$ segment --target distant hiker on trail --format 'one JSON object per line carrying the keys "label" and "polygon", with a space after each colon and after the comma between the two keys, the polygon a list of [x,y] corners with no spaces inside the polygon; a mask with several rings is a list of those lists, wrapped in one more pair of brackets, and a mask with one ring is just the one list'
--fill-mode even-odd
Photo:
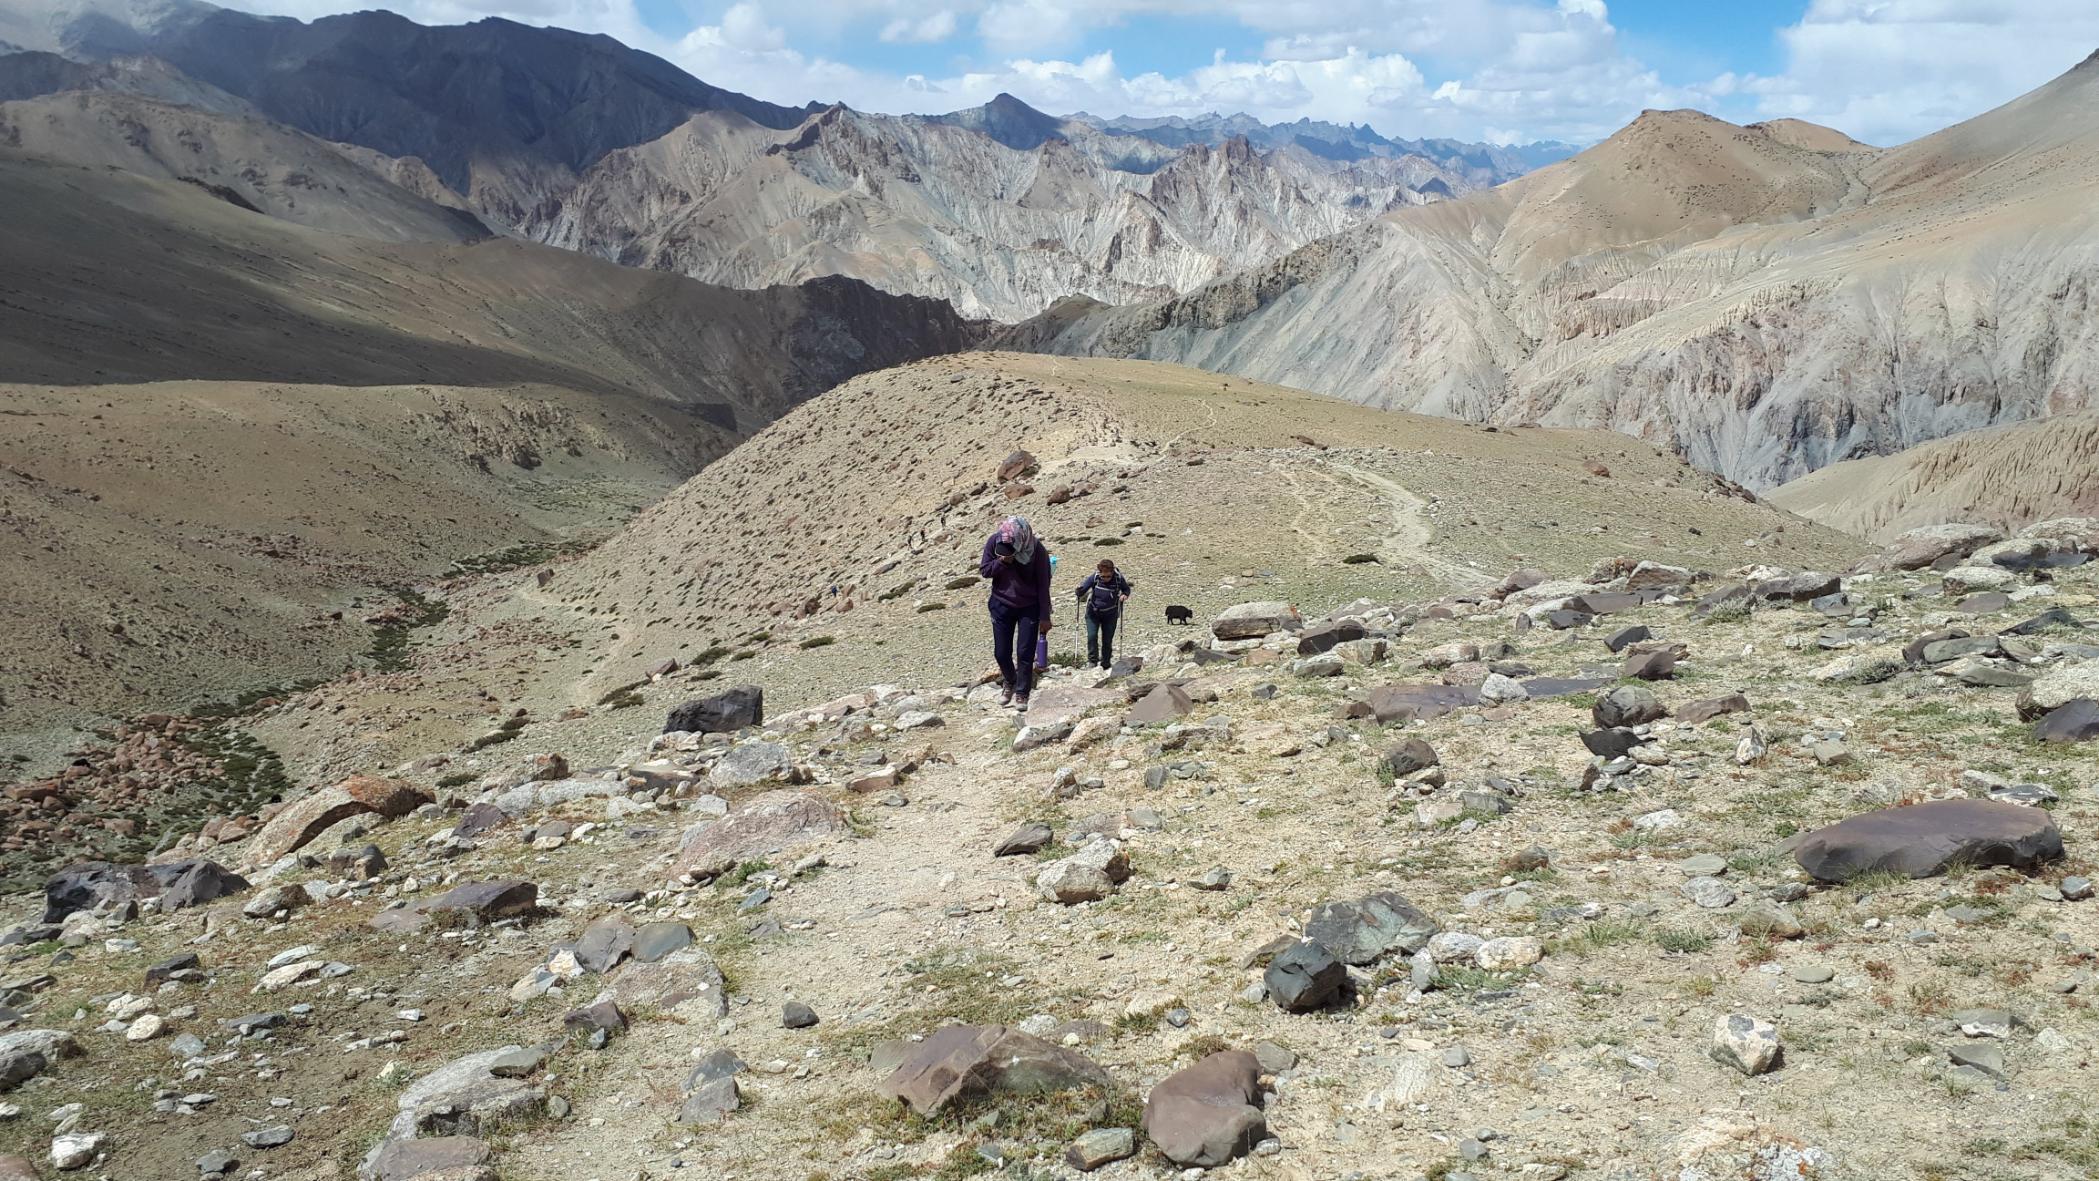
{"label": "distant hiker on trail", "polygon": [[1033,658],[1038,637],[1052,630],[1051,562],[1025,517],[1013,516],[1003,521],[985,542],[980,561],[980,574],[992,582],[988,606],[992,624],[994,654],[1003,678],[1004,692],[1000,704],[1026,709],[1034,677]]}
{"label": "distant hiker on trail", "polygon": [[1119,571],[1111,560],[1102,559],[1096,572],[1082,580],[1075,592],[1082,604],[1088,652],[1088,663],[1106,669],[1113,665],[1113,646],[1119,626],[1122,609],[1133,589],[1132,585]]}

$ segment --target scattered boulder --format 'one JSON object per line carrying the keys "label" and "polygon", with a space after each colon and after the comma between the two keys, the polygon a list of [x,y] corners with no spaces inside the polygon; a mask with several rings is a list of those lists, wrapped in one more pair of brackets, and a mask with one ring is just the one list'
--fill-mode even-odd
{"label": "scattered boulder", "polygon": [[2040,741],[2050,743],[2066,743],[2099,740],[2099,700],[2079,698],[2067,702],[2045,715],[2034,725],[2033,736]]}
{"label": "scattered boulder", "polygon": [[386,932],[402,934],[419,932],[434,923],[443,927],[483,925],[509,918],[525,917],[536,912],[538,904],[538,886],[522,879],[462,884],[434,898],[378,912],[369,922],[372,927]]}
{"label": "scattered boulder", "polygon": [[1715,1061],[1751,1076],[1767,1073],[1779,1064],[1782,1052],[1778,1031],[1772,1024],[1747,1014],[1736,1013],[1721,1016],[1716,1022],[1710,1052]]}
{"label": "scattered boulder", "polygon": [[1350,620],[1343,620],[1313,625],[1299,634],[1297,650],[1300,657],[1310,657],[1326,653],[1339,644],[1363,640],[1369,633],[1360,623]]}
{"label": "scattered boulder", "polygon": [[756,685],[740,685],[715,695],[686,702],[671,710],[666,721],[665,732],[732,733],[744,728],[758,726],[763,722],[763,689]]}
{"label": "scattered boulder", "polygon": [[1429,743],[1419,738],[1408,738],[1385,752],[1380,763],[1397,777],[1404,777],[1439,764],[1439,755]]}
{"label": "scattered boulder", "polygon": [[637,933],[625,915],[615,913],[601,916],[587,925],[570,950],[577,963],[586,970],[595,974],[607,974],[631,953]]}
{"label": "scattered boulder", "polygon": [[1286,1012],[1300,1013],[1313,1011],[1330,1005],[1344,995],[1349,985],[1347,969],[1329,950],[1314,941],[1297,941],[1270,960],[1264,975],[1264,983],[1268,996]]}
{"label": "scattered boulder", "polygon": [[1127,854],[1119,841],[1098,837],[1070,856],[1044,865],[1036,879],[1037,891],[1043,899],[1068,905],[1105,899],[1114,892],[1116,886],[1128,878],[1130,872]]}
{"label": "scattered boulder", "polygon": [[700,823],[687,831],[670,872],[672,878],[689,872],[697,878],[711,878],[734,867],[740,861],[807,844],[847,832],[848,824],[844,810],[821,796],[797,790],[777,790],[751,798],[726,817]]}
{"label": "scattered boulder", "polygon": [[1276,601],[1264,601],[1238,604],[1223,611],[1212,624],[1212,633],[1220,640],[1258,639],[1280,631],[1294,631],[1302,627],[1302,620],[1296,609],[1288,603]]}
{"label": "scattered boulder", "polygon": [[1089,1172],[1136,1154],[1135,1134],[1129,1128],[1101,1128],[1091,1130],[1079,1136],[1068,1148],[1064,1158],[1067,1165],[1081,1172]]}
{"label": "scattered boulder", "polygon": [[1667,710],[1653,691],[1642,686],[1631,685],[1617,687],[1598,697],[1592,708],[1592,717],[1599,728],[1633,727],[1655,721],[1667,715]]}
{"label": "scattered boulder", "polygon": [[1394,950],[1409,955],[1421,949],[1439,929],[1432,919],[1403,896],[1393,892],[1379,892],[1359,899],[1326,901],[1314,909],[1303,930],[1307,939],[1317,942],[1346,963],[1358,966],[1369,965]]}
{"label": "scattered boulder", "polygon": [[782,743],[755,740],[736,744],[713,765],[708,774],[709,783],[719,789],[738,789],[766,783],[785,783],[794,781],[795,769],[792,751]]}
{"label": "scattered boulder", "polygon": [[1479,688],[1474,685],[1419,684],[1382,686],[1371,690],[1363,704],[1364,711],[1382,725],[1432,719],[1466,707],[1480,704]]}
{"label": "scattered boulder", "polygon": [[1887,871],[1917,879],[1942,873],[1955,864],[2028,868],[2063,857],[2062,839],[2051,817],[2044,810],[1985,800],[1949,799],[1861,814],[1807,834],[1794,846],[1795,861],[1815,879],[1841,883],[1866,872]]}
{"label": "scattered boulder", "polygon": [[171,882],[161,896],[163,910],[173,911],[204,904],[249,889],[249,881],[214,861],[200,860],[178,863],[181,871]]}
{"label": "scattered boulder", "polygon": [[1674,712],[1679,721],[1695,725],[1701,724],[1723,714],[1748,711],[1751,707],[1745,696],[1739,692],[1720,697],[1703,699],[1685,704]]}
{"label": "scattered boulder", "polygon": [[243,847],[243,854],[250,866],[264,866],[304,847],[331,827],[353,816],[370,813],[393,819],[408,814],[431,798],[406,781],[356,775],[337,785],[312,792],[279,810]]}
{"label": "scattered boulder", "polygon": [[881,1084],[881,1092],[906,1104],[923,1117],[937,1114],[951,1103],[1007,1095],[1054,1093],[1084,1088],[1105,1088],[1110,1080],[1106,1070],[1083,1055],[1001,1025],[951,1025],[940,1028],[927,1037]]}
{"label": "scattered boulder", "polygon": [[54,1030],[28,1029],[0,1034],[0,1092],[6,1092],[41,1074],[62,1059],[77,1056],[80,1052],[78,1044],[70,1033]]}
{"label": "scattered boulder", "polygon": [[1164,724],[1186,716],[1193,710],[1193,701],[1184,689],[1175,684],[1160,684],[1138,699],[1127,715],[1127,722],[1132,725]]}
{"label": "scattered boulder", "polygon": [[1049,825],[1037,822],[1029,822],[1021,825],[1000,841],[993,851],[995,857],[1033,854],[1049,846],[1055,837]]}
{"label": "scattered boulder", "polygon": [[1916,570],[1931,566],[1946,558],[1965,558],[1984,546],[2003,539],[2004,532],[1994,526],[1962,523],[1949,523],[1922,527],[1904,532],[1894,539],[1880,563],[1893,570]]}
{"label": "scattered boulder", "polygon": [[493,1181],[492,1152],[483,1141],[469,1136],[434,1136],[412,1139],[387,1141],[368,1161],[360,1176],[373,1181]]}
{"label": "scattered boulder", "polygon": [[1212,1054],[1162,1080],[1149,1094],[1142,1117],[1142,1129],[1164,1156],[1181,1167],[1213,1168],[1248,1154],[1268,1133],[1260,1107],[1259,1064],[1252,1054],[1239,1050],[1223,1050]]}
{"label": "scattered boulder", "polygon": [[1618,653],[1633,644],[1650,639],[1653,633],[1646,625],[1635,625],[1617,631],[1604,640],[1606,648],[1613,653]]}
{"label": "scattered boulder", "polygon": [[2020,718],[2035,721],[2075,699],[2099,699],[2099,658],[2061,665],[2037,678],[2018,695],[2017,707]]}
{"label": "scattered boulder", "polygon": [[721,1123],[741,1106],[740,1093],[734,1077],[747,1069],[746,1064],[729,1049],[716,1049],[700,1059],[684,1082],[685,1099],[677,1122],[685,1126],[703,1126]]}

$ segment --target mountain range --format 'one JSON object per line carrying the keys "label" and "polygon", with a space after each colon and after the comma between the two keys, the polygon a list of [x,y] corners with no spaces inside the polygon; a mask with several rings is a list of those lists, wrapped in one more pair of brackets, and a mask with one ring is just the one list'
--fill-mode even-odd
{"label": "mountain range", "polygon": [[1739,126],[1692,111],[1650,111],[1601,144],[1485,193],[1389,214],[1179,296],[1118,308],[1074,298],[1008,336],[1008,344],[1067,353],[1169,360],[1337,394],[1366,404],[1496,422],[1601,426],[1665,444],[1697,465],[1763,489],[1840,460],[1890,452],[1968,429],[2093,407],[2099,372],[2091,295],[2099,275],[2099,54],[2062,77],[2003,107],[1899,148],[1874,149],[1830,129],[1789,120]]}
{"label": "mountain range", "polygon": [[[944,298],[967,315],[1019,320],[1070,294],[1123,303],[1170,295],[1394,209],[1441,199],[1507,180],[1552,153],[1437,141],[1417,146],[1322,126],[1272,128],[1235,118],[1230,136],[1164,126],[1156,133],[1045,115],[1009,95],[951,115],[886,117],[833,104],[783,108],[712,86],[610,39],[489,19],[455,27],[424,27],[387,12],[363,12],[305,22],[159,0],[76,5],[40,21],[16,4],[8,40],[43,52],[0,56],[0,95],[22,100],[71,91],[124,91],[238,120],[271,122],[337,146],[357,164],[435,203],[471,211],[493,230],[726,285],[756,287],[834,274],[863,279],[892,292]],[[86,118],[108,124],[85,138],[138,138],[131,113],[108,99],[76,99],[70,124],[44,136],[38,150],[62,155]],[[271,133],[218,124],[211,129],[243,141]]]}

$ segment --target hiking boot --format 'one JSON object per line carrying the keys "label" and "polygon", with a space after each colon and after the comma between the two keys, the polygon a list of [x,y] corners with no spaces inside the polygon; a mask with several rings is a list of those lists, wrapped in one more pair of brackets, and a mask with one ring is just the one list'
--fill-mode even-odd
{"label": "hiking boot", "polygon": [[1017,712],[1025,713],[1029,706],[1029,697],[1025,694],[1017,694],[1013,696],[1012,704],[1012,708]]}
{"label": "hiking boot", "polygon": [[1015,696],[1014,690],[1010,687],[1006,687],[1003,691],[999,703],[1001,708],[1011,706],[1014,700]]}

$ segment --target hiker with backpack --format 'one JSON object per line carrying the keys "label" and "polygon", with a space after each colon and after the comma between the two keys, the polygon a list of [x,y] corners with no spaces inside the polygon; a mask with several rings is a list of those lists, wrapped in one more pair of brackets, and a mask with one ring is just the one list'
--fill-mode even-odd
{"label": "hiker with backpack", "polygon": [[980,574],[992,583],[988,606],[992,623],[994,655],[1002,676],[1004,691],[1000,704],[1025,711],[1034,682],[1037,639],[1052,631],[1052,562],[1025,517],[1007,517],[986,540],[980,560]]}
{"label": "hiker with backpack", "polygon": [[1132,585],[1119,571],[1111,560],[1104,559],[1099,562],[1096,572],[1083,579],[1076,589],[1076,595],[1082,604],[1088,651],[1088,663],[1107,670],[1113,666],[1113,646],[1119,627],[1121,611],[1132,591]]}

